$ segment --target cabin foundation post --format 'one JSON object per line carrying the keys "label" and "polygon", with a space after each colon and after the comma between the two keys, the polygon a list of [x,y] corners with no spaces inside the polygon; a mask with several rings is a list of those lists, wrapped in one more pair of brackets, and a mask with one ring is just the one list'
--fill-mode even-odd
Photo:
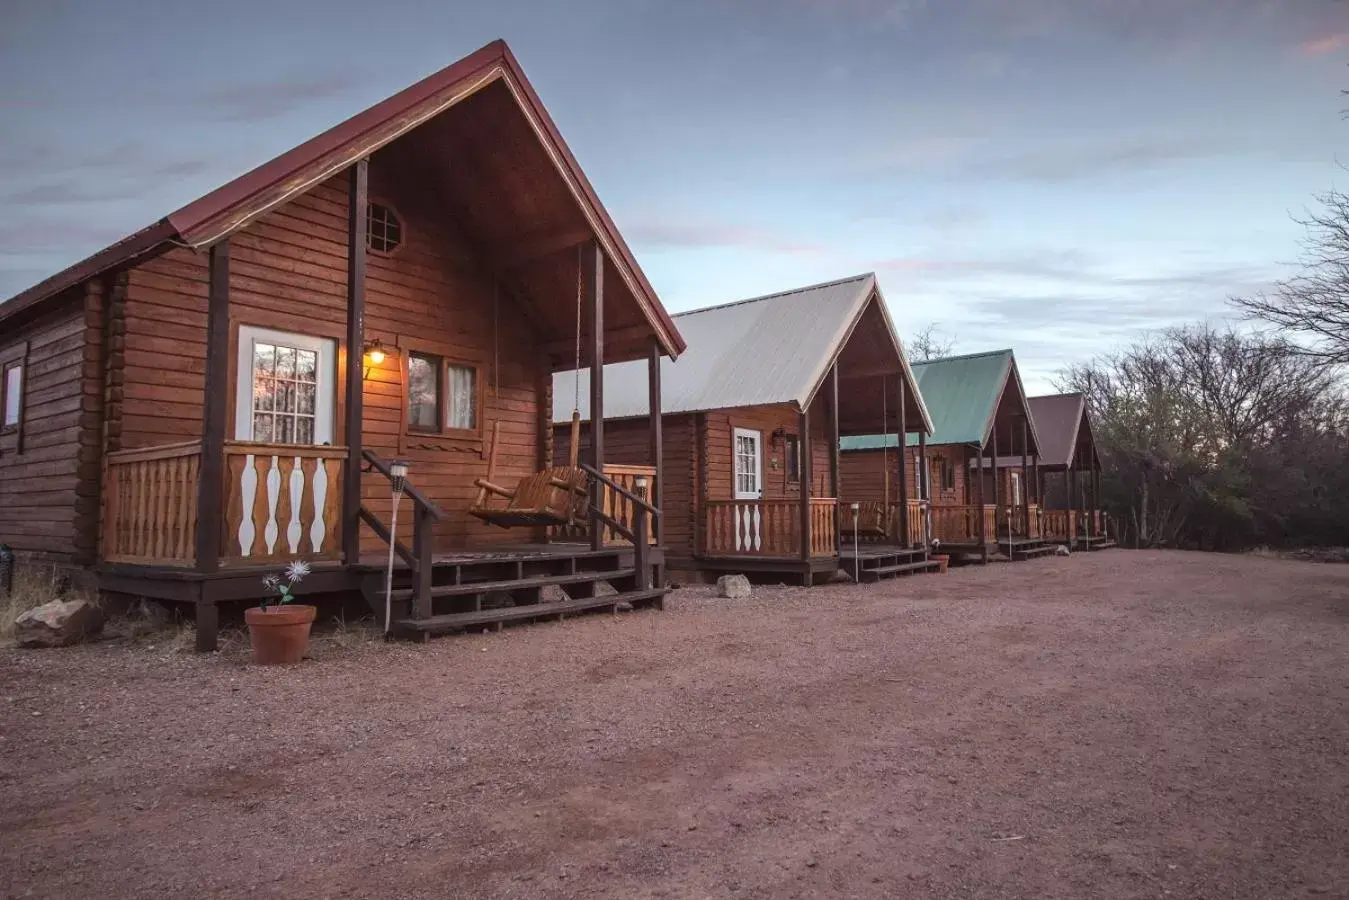
{"label": "cabin foundation post", "polygon": [[195,651],[200,652],[211,652],[217,649],[218,639],[219,617],[218,608],[215,602],[205,599],[205,583],[197,583],[198,598],[195,603]]}
{"label": "cabin foundation post", "polygon": [[[811,508],[813,464],[811,450],[812,441],[811,437],[809,408],[807,404],[799,414],[799,432],[801,436],[800,462],[802,470],[800,474],[801,483],[800,498],[800,558],[807,563],[811,555]],[[805,584],[810,585],[810,570],[808,564],[805,568]]]}
{"label": "cabin foundation post", "polygon": [[[590,462],[595,471],[603,473],[604,453],[604,406],[603,402],[604,328],[603,306],[604,266],[603,250],[597,241],[592,241],[582,248],[584,289],[590,302],[591,319],[590,374]],[[591,478],[590,491],[590,538],[592,550],[598,551],[603,548],[604,524],[598,515],[603,505],[603,484]]]}
{"label": "cabin foundation post", "polygon": [[[197,571],[212,574],[218,569],[222,542],[224,449],[228,396],[230,244],[227,238],[213,245],[209,251],[208,314],[206,332],[206,359],[200,465],[197,489],[197,526],[194,550]],[[215,632],[198,628],[197,650],[215,650]]]}
{"label": "cabin foundation post", "polygon": [[905,385],[900,377],[898,395],[899,399],[898,414],[898,469],[899,507],[899,547],[909,547],[909,519],[908,500],[909,496],[906,466],[906,425],[907,411]]}
{"label": "cabin foundation post", "polygon": [[344,439],[348,448],[342,495],[342,553],[347,566],[359,562],[360,546],[361,472],[363,460],[363,363],[368,184],[368,159],[360,159],[349,169],[348,221],[347,316],[344,427]]}
{"label": "cabin foundation post", "polygon": [[836,361],[830,370],[826,394],[828,409],[829,473],[830,492],[835,499],[834,540],[836,549],[841,546],[842,522],[838,501],[840,494],[840,441],[838,379],[838,366]]}

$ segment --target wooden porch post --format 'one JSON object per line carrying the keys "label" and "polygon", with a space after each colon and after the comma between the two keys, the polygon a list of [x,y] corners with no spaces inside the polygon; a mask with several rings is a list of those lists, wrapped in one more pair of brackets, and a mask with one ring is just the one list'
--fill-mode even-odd
{"label": "wooden porch post", "polygon": [[[1100,495],[1100,468],[1093,459],[1092,466],[1092,508],[1093,527],[1097,524],[1095,520],[1101,508]],[[1103,528],[1096,528],[1097,536],[1103,536],[1104,532]]]}
{"label": "wooden porch post", "polygon": [[[590,404],[591,466],[602,473],[604,460],[604,417],[603,394],[604,325],[603,312],[604,262],[603,251],[598,242],[592,242],[582,251],[584,283],[591,307]],[[603,500],[603,485],[592,478],[590,489],[590,533],[592,550],[597,551],[603,549],[604,527],[598,516]]]}
{"label": "wooden porch post", "polygon": [[842,521],[838,511],[837,501],[840,495],[840,452],[839,443],[840,439],[838,381],[838,367],[836,361],[830,370],[826,394],[828,409],[828,429],[830,477],[830,489],[836,503],[834,526],[835,548],[841,546]]}
{"label": "wooden porch post", "polygon": [[[900,546],[909,547],[909,521],[908,500],[909,496],[907,476],[906,453],[906,421],[907,415],[905,386],[902,376],[899,380],[899,422],[897,430],[898,438],[898,457],[899,463],[898,478],[900,510],[899,520],[900,534]],[[886,513],[888,519],[888,509]]]}
{"label": "wooden porch post", "polygon": [[1022,503],[1025,529],[1027,538],[1032,534],[1029,511],[1031,486],[1029,479],[1030,472],[1029,467],[1028,441],[1029,435],[1029,421],[1028,416],[1022,418],[1021,438],[1022,446],[1022,465],[1021,470],[1022,492]]}
{"label": "wooden porch post", "polygon": [[360,546],[361,471],[363,460],[363,366],[365,282],[367,234],[368,159],[360,159],[349,170],[346,370],[345,399],[345,439],[348,450],[344,478],[342,502],[342,547],[345,563],[352,566],[359,561]]}
{"label": "wooden porch post", "polygon": [[[799,432],[801,436],[801,461],[800,520],[800,558],[807,561],[810,557],[810,504],[812,493],[812,479],[813,463],[811,449],[812,444],[810,426],[809,403],[799,413]],[[809,579],[809,572],[807,568],[804,577]]]}
{"label": "wooden porch post", "polygon": [[[229,310],[230,250],[228,239],[222,239],[209,249],[207,343],[199,479],[197,489],[197,526],[194,550],[197,571],[213,574],[219,567],[223,511],[224,445],[228,405]],[[199,594],[196,609],[197,616],[196,649],[203,652],[215,650],[217,637],[217,612],[213,602]]]}
{"label": "wooden porch post", "polygon": [[927,462],[927,434],[925,430],[920,430],[919,435],[917,468],[919,483],[922,499],[931,502],[930,483],[930,474]]}
{"label": "wooden porch post", "polygon": [[987,548],[986,519],[984,513],[985,500],[984,469],[985,444],[981,442],[978,446],[978,452],[977,459],[978,463],[975,484],[977,532],[985,562],[987,561]]}
{"label": "wooden porch post", "polygon": [[[1002,487],[999,476],[999,464],[1000,450],[996,420],[995,418],[992,435],[992,457],[991,476],[993,500],[992,504],[995,508],[994,524],[995,530],[995,542],[997,541],[998,513],[1002,505]],[[1010,527],[1010,514],[1009,516],[1009,529]]]}
{"label": "wooden porch post", "polygon": [[663,491],[663,424],[661,400],[661,366],[662,351],[658,341],[652,340],[648,361],[648,389],[650,449],[653,466],[655,470],[654,481],[648,496],[648,502],[658,510],[662,510],[662,514],[656,517],[653,528],[654,537],[657,545],[663,544],[665,518],[662,505]]}

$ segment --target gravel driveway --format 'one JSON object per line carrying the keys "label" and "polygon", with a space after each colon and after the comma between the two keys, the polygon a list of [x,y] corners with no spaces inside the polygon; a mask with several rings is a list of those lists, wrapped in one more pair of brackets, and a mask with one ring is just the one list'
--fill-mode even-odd
{"label": "gravel driveway", "polygon": [[100,898],[203,897],[654,897],[1267,898],[1349,895],[1349,567],[1212,555],[1117,550],[924,576],[864,587],[758,589],[749,601],[714,600],[704,588],[676,593],[665,612],[604,615],[416,645],[332,647],[293,671],[248,667],[237,653],[201,657],[112,642],[66,651],[0,651],[0,897]]}

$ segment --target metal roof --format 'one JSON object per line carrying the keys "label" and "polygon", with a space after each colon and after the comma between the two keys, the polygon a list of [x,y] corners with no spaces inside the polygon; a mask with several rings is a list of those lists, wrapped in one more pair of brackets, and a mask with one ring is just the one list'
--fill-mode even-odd
{"label": "metal roof", "polygon": [[1042,442],[1041,464],[1051,466],[1067,466],[1073,457],[1081,425],[1086,414],[1085,396],[1079,393],[1032,397],[1028,399],[1028,406],[1038,434]]}
{"label": "metal roof", "polygon": [[544,145],[619,276],[627,283],[668,354],[679,354],[685,344],[645,276],[505,41],[496,40],[458,61],[194,201],[158,221],[0,304],[0,321],[103,272],[124,266],[142,256],[159,254],[174,246],[203,247],[223,238],[278,205],[353,164],[493,82],[503,79]]}
{"label": "metal roof", "polygon": [[[678,360],[662,359],[662,411],[667,414],[785,403],[808,404],[873,296],[879,304],[912,394],[919,396],[913,371],[909,368],[878,289],[874,272],[836,281],[682,313],[673,317],[688,346]],[[648,415],[648,380],[645,360],[604,366],[604,413],[606,419]],[[574,398],[579,389],[579,410],[583,419],[589,420],[589,369],[554,374],[554,421],[570,420]],[[924,423],[931,420],[920,402]]]}
{"label": "metal roof", "polygon": [[[1005,349],[915,363],[912,367],[925,403],[930,411],[934,428],[928,440],[929,444],[981,444],[987,438],[997,406],[1009,377],[1016,371],[1012,349]],[[842,450],[870,450],[898,446],[897,435],[854,435],[842,438],[840,444]],[[917,436],[910,434],[908,445],[917,445]]]}

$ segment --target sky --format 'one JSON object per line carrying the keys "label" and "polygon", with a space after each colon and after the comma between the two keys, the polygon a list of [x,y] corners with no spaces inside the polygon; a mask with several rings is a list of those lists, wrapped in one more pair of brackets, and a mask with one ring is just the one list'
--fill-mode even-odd
{"label": "sky", "polygon": [[1029,391],[1049,390],[1056,371],[1158,328],[1228,316],[1227,297],[1260,290],[1294,270],[1303,231],[1294,220],[1321,191],[1349,180],[1339,161],[1348,137],[1349,1],[1333,0],[595,0],[456,2],[449,0],[233,0],[229,1],[0,0],[0,299],[8,297],[496,38],[506,38],[668,309],[680,311],[875,270],[902,335],[932,324],[963,353],[1013,346]]}

